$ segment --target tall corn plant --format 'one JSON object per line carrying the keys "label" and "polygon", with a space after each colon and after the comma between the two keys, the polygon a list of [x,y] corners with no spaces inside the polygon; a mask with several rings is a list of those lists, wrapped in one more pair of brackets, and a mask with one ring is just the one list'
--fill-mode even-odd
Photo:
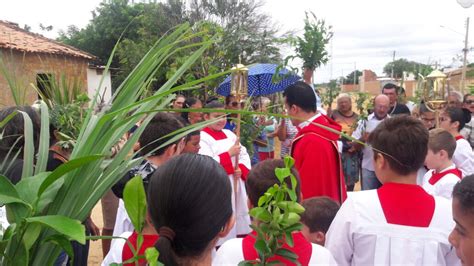
{"label": "tall corn plant", "polygon": [[[77,221],[84,221],[103,194],[129,169],[139,163],[141,159],[133,159],[129,156],[133,146],[155,113],[169,105],[173,92],[197,88],[197,84],[215,77],[208,77],[175,87],[172,87],[177,81],[216,39],[196,43],[188,44],[188,40],[198,37],[205,32],[194,33],[188,24],[184,24],[160,38],[116,91],[109,109],[94,113],[95,98],[87,110],[85,120],[69,161],[51,173],[45,171],[47,155],[47,150],[40,150],[35,169],[33,165],[33,149],[31,145],[25,148],[25,158],[29,160],[24,169],[23,175],[24,179],[14,186],[5,179],[0,179],[0,203],[6,204],[12,222],[0,242],[0,250],[3,250],[4,265],[52,265],[62,249],[69,253],[71,249],[68,242],[72,239],[84,242],[84,229]],[[148,90],[158,69],[165,64],[174,55],[185,50],[192,50],[191,54],[176,72],[153,96],[143,98],[143,94]],[[122,149],[113,158],[109,158],[111,149],[123,135],[147,114],[142,123]],[[187,133],[182,132],[169,141],[173,141]],[[70,227],[70,231],[58,230]],[[42,112],[42,116],[46,116],[47,112]],[[1,249],[4,245],[8,248]],[[47,109],[43,103],[43,109]],[[49,217],[47,221],[43,217]]]}

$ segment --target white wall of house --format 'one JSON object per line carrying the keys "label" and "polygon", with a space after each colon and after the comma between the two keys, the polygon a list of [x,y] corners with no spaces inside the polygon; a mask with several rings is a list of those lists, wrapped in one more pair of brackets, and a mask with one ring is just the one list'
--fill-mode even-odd
{"label": "white wall of house", "polygon": [[[88,68],[87,73],[88,93],[89,99],[93,99],[98,88],[104,72],[102,68]],[[99,99],[103,98],[104,102],[107,103],[109,102],[112,96],[112,86],[110,72],[107,72],[101,86],[99,95]]]}

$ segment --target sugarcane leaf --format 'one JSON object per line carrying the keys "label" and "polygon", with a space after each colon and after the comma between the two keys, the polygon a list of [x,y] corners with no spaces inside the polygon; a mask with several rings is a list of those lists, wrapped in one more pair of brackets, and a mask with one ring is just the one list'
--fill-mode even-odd
{"label": "sugarcane leaf", "polygon": [[69,239],[74,240],[82,244],[85,244],[85,227],[77,220],[72,219],[64,216],[58,215],[50,215],[46,216],[29,217],[24,220],[28,223],[38,223],[42,225],[46,226],[69,238]]}

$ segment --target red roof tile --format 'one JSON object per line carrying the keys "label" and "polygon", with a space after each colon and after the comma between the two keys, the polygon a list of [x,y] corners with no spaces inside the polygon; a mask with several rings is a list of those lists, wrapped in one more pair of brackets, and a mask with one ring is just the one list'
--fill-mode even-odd
{"label": "red roof tile", "polygon": [[39,34],[32,33],[20,28],[17,24],[10,22],[0,20],[0,48],[11,49],[24,52],[41,53],[69,56],[83,58],[90,60],[95,59],[96,57],[88,53],[68,45],[63,44],[47,38]]}

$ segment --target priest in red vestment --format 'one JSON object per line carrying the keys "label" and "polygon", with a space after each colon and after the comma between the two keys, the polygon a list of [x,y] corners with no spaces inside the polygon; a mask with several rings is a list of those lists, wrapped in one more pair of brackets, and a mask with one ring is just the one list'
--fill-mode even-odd
{"label": "priest in red vestment", "polygon": [[284,90],[285,106],[293,124],[297,127],[299,131],[293,141],[291,152],[292,157],[295,159],[295,166],[299,173],[301,178],[301,186],[302,194],[304,199],[316,196],[328,196],[341,204],[346,198],[346,187],[341,166],[341,161],[337,146],[337,142],[339,135],[317,126],[315,123],[321,125],[340,131],[341,126],[325,115],[318,112],[316,108],[316,95],[312,87],[303,82],[297,82]]}

